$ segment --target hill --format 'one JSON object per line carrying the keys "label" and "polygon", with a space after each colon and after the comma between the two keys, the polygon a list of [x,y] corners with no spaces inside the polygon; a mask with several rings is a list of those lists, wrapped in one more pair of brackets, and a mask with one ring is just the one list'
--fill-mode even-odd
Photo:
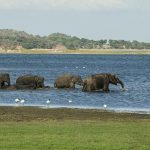
{"label": "hill", "polygon": [[79,38],[75,36],[70,36],[65,34],[59,33],[54,33],[47,36],[42,36],[29,34],[23,31],[18,31],[10,29],[0,29],[0,48],[1,50],[6,49],[48,49],[54,49],[59,47],[69,49],[150,49],[150,43],[141,42],[135,41],[115,40],[104,40],[91,40],[83,38]]}

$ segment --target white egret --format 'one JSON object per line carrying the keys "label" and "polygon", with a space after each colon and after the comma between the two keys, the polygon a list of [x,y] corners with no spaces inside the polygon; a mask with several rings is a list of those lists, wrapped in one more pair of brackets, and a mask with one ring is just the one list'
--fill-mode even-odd
{"label": "white egret", "polygon": [[107,106],[105,103],[103,106],[106,110]]}
{"label": "white egret", "polygon": [[16,103],[19,103],[20,101],[19,97],[18,99],[17,97],[15,100]]}
{"label": "white egret", "polygon": [[46,102],[47,106],[48,108],[50,103],[51,102],[49,98]]}
{"label": "white egret", "polygon": [[50,99],[46,101],[46,104],[50,104]]}
{"label": "white egret", "polygon": [[23,99],[21,99],[20,102],[23,106],[25,102],[25,100]]}
{"label": "white egret", "polygon": [[16,98],[15,101],[17,108],[19,106],[20,100],[19,98]]}

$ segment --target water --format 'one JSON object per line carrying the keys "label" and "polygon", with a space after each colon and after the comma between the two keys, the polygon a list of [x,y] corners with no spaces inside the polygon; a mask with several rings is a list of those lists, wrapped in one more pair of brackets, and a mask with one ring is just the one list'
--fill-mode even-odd
{"label": "water", "polygon": [[[46,101],[50,98],[51,102],[49,106],[52,107],[66,107],[89,108],[102,108],[104,104],[107,104],[107,109],[119,110],[142,111],[150,111],[150,56],[141,55],[137,56],[129,55],[0,55],[0,72],[8,72],[11,77],[12,84],[14,84],[17,77],[23,74],[35,74],[40,75],[45,77],[45,85],[50,85],[52,88],[48,90],[26,91],[8,91],[0,90],[0,105],[15,105],[14,98],[21,98],[26,99],[25,105],[38,106],[46,106]],[[81,91],[81,87],[78,87],[74,90],[58,90],[53,88],[53,84],[56,77],[65,73],[80,74],[83,78],[91,74],[98,73],[116,73],[125,84],[125,88],[129,90],[125,91],[121,91],[120,85],[116,86],[112,85],[110,87],[110,93],[97,92],[93,93],[84,93]],[[68,103],[70,99],[72,102]]]}

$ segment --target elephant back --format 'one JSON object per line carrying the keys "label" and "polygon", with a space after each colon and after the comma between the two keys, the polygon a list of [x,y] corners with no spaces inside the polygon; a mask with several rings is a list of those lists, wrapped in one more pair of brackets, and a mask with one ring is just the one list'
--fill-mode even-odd
{"label": "elephant back", "polygon": [[67,75],[63,76],[59,76],[55,81],[56,84],[63,84],[70,83],[72,79],[72,77],[70,76],[65,76]]}
{"label": "elephant back", "polygon": [[34,77],[33,75],[24,75],[19,77],[18,77],[16,81],[16,85],[24,85],[33,84],[35,82]]}
{"label": "elephant back", "polygon": [[66,75],[62,75],[57,78],[54,83],[54,87],[57,88],[69,88],[74,86],[74,83],[72,75],[68,74],[64,74]]}
{"label": "elephant back", "polygon": [[39,76],[35,75],[22,75],[24,76],[20,76],[16,81],[16,88],[21,89],[26,89],[31,88],[32,89],[43,88],[44,86],[44,77]]}
{"label": "elephant back", "polygon": [[7,73],[1,73],[0,76],[0,80],[6,81],[10,79],[10,75]]}

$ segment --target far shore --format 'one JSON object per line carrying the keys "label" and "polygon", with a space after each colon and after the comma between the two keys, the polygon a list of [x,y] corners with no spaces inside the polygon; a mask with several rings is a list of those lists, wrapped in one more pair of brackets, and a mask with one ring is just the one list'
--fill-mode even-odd
{"label": "far shore", "polygon": [[66,50],[50,49],[29,49],[31,50],[25,49],[21,49],[23,50],[0,50],[0,54],[91,54],[108,55],[150,55],[150,50],[148,49],[149,50],[143,49],[144,50],[132,49],[84,49],[72,50],[64,49]]}

